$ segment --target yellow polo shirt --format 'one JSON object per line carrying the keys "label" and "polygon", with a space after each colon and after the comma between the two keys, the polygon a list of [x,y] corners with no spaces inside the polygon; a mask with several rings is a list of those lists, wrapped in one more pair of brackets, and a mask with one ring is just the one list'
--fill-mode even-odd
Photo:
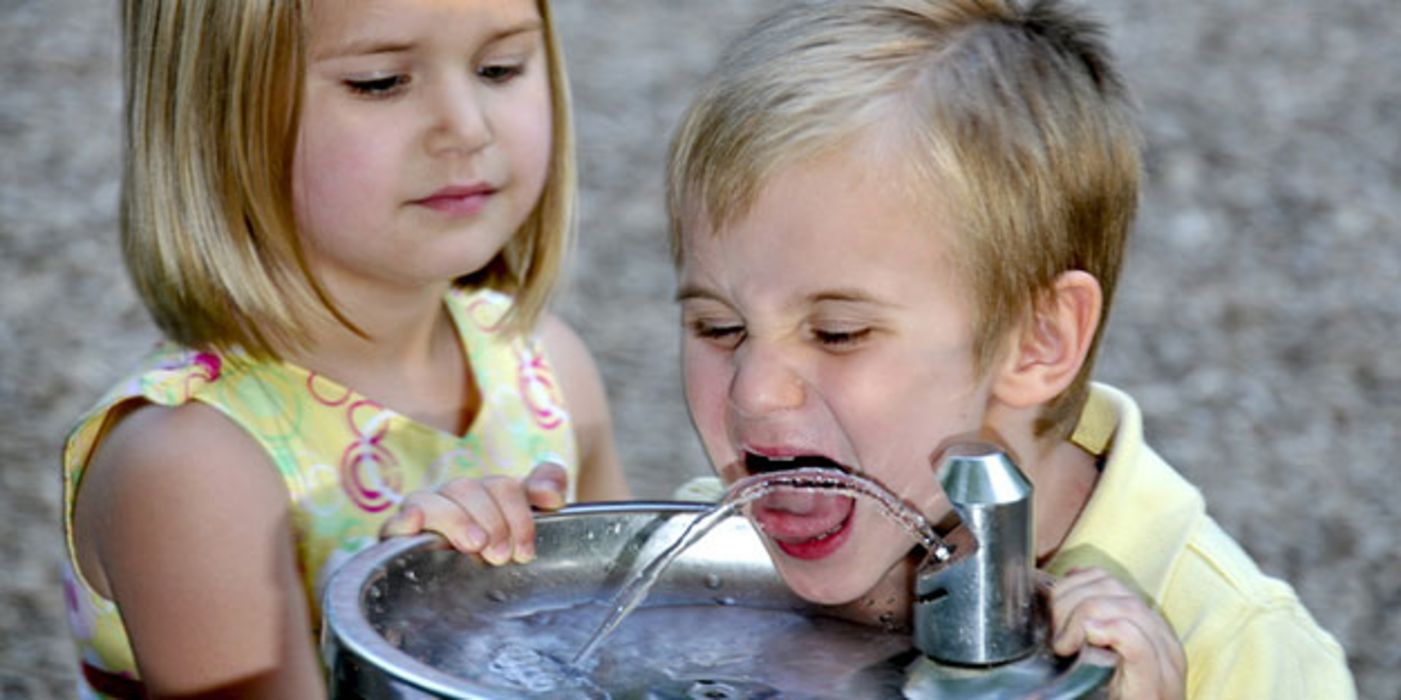
{"label": "yellow polo shirt", "polygon": [[1103,459],[1103,471],[1092,495],[1060,550],[1044,568],[1058,576],[1076,566],[1099,566],[1137,590],[1169,622],[1181,640],[1187,656],[1187,697],[1194,698],[1347,699],[1357,696],[1341,645],[1315,622],[1288,584],[1263,574],[1249,556],[1206,513],[1201,493],[1144,443],[1141,413],[1131,397],[1109,386],[1096,384],[1071,441]]}
{"label": "yellow polo shirt", "polygon": [[[1348,700],[1357,695],[1342,647],[1314,621],[1288,584],[1263,574],[1245,552],[1206,513],[1202,495],[1144,443],[1140,410],[1128,395],[1107,385],[1095,384],[1071,441],[1102,458],[1103,468],[1096,488],[1061,548],[1044,569],[1059,577],[1073,567],[1100,566],[1134,589],[1169,622],[1183,645],[1187,659],[1186,696],[1193,699]],[[711,501],[723,497],[723,485],[714,477],[703,477],[684,484],[675,494],[680,499]]]}

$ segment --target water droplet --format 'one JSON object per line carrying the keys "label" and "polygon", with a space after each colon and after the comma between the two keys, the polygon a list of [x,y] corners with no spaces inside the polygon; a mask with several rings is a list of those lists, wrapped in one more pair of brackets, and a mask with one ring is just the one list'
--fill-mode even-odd
{"label": "water droplet", "polygon": [[710,680],[698,680],[692,685],[687,694],[691,700],[728,700],[739,697],[735,688],[727,684]]}
{"label": "water droplet", "polygon": [[409,569],[404,572],[404,577],[409,581],[415,583],[419,582],[419,576],[418,572],[414,569]]}
{"label": "water droplet", "polygon": [[501,590],[494,589],[487,592],[487,597],[491,600],[498,603],[503,603],[507,601],[509,597],[508,597],[507,593]]}
{"label": "water droplet", "polygon": [[718,605],[725,606],[733,606],[737,604],[736,598],[726,596],[714,598],[714,602]]}
{"label": "water droplet", "polygon": [[878,618],[878,621],[883,629],[888,632],[894,632],[897,628],[895,614],[889,610],[880,614]]}
{"label": "water droplet", "polygon": [[723,585],[723,581],[719,575],[711,573],[704,576],[704,585],[708,588],[713,590],[721,588]]}

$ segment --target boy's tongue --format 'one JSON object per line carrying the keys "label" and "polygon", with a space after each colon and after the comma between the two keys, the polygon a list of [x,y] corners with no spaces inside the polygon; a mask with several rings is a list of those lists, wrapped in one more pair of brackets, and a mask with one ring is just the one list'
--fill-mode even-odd
{"label": "boy's tongue", "polygon": [[776,540],[793,542],[814,539],[828,534],[840,528],[849,516],[854,506],[854,497],[787,490],[779,490],[758,500],[754,507],[753,516],[765,533]]}

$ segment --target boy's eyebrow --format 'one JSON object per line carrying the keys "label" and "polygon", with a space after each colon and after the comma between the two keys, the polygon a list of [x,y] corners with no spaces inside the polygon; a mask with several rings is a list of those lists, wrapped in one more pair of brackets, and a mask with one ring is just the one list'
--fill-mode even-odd
{"label": "boy's eyebrow", "polygon": [[[311,59],[315,61],[352,56],[400,53],[408,51],[415,46],[411,43],[372,37],[353,38],[315,53]],[[482,45],[489,45],[518,35],[543,31],[541,21],[534,19],[501,29],[489,35]]]}
{"label": "boy's eyebrow", "polygon": [[826,290],[809,295],[807,299],[809,303],[830,302],[863,303],[870,304],[883,304],[881,300],[863,290],[856,288],[845,289]]}
{"label": "boy's eyebrow", "polygon": [[[883,301],[863,290],[856,288],[824,290],[809,295],[804,299],[809,305],[824,302],[861,303],[866,304],[886,305]],[[674,300],[679,303],[694,299],[719,299],[716,295],[702,288],[689,285],[679,289],[675,296]]]}
{"label": "boy's eyebrow", "polygon": [[719,300],[716,295],[699,287],[692,285],[687,285],[680,288],[674,296],[674,302],[679,303],[694,299],[712,299]]}

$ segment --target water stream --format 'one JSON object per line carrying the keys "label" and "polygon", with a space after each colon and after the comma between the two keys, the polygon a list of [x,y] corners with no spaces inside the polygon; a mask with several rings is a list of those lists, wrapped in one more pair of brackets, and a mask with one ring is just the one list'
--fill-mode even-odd
{"label": "water stream", "polygon": [[610,613],[571,660],[570,665],[577,668],[594,653],[601,644],[642,601],[664,571],[680,554],[721,522],[748,504],[780,489],[827,492],[868,498],[880,506],[883,513],[915,538],[939,561],[946,561],[952,555],[949,547],[920,513],[868,478],[834,469],[809,467],[753,475],[734,482],[717,505],[694,520],[672,544],[650,561],[622,587],[613,601]]}

